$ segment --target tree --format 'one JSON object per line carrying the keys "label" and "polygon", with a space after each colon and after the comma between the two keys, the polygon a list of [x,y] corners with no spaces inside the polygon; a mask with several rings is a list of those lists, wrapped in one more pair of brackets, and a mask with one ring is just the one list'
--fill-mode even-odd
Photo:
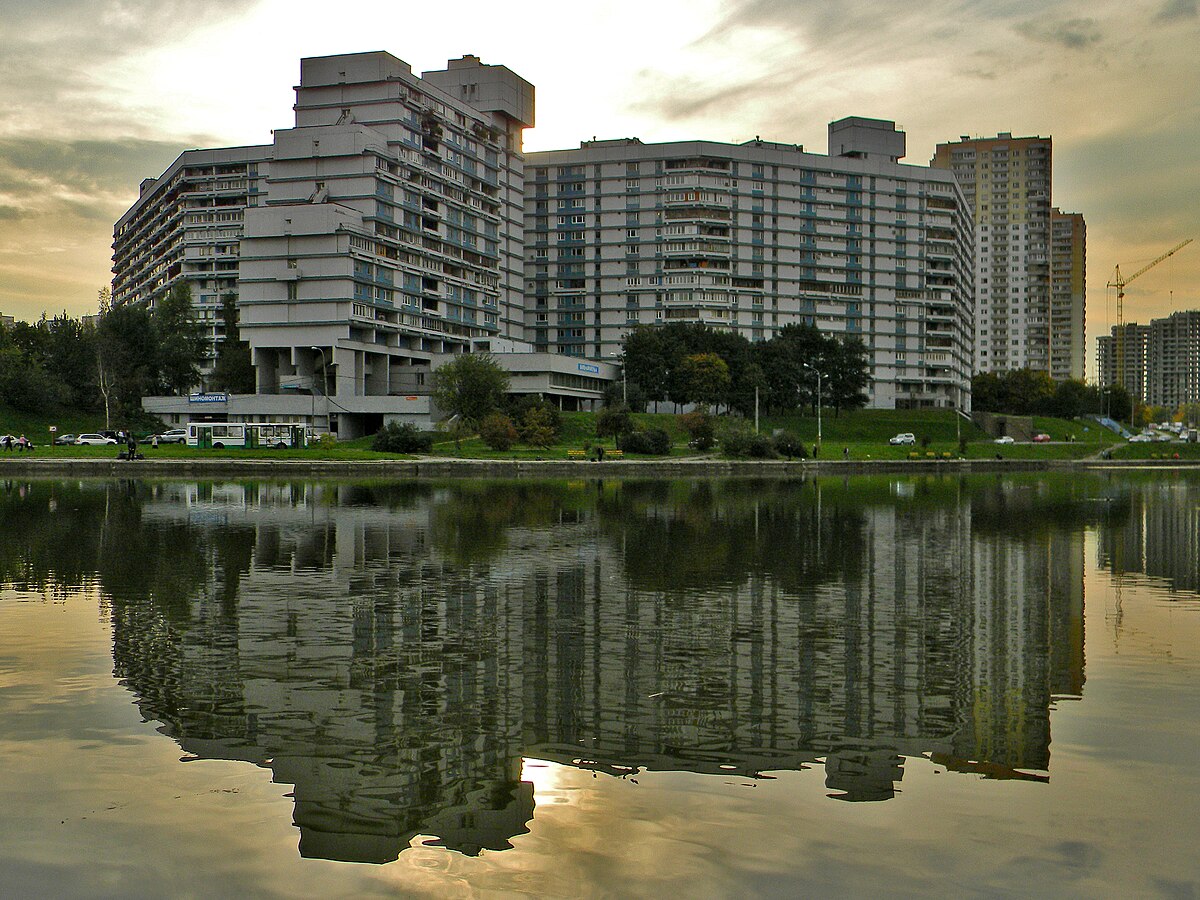
{"label": "tree", "polygon": [[100,389],[105,401],[106,424],[110,426],[113,415],[122,420],[136,418],[141,412],[141,399],[158,384],[158,343],[150,315],[144,308],[126,304],[112,309],[100,317],[96,335],[97,364]]}
{"label": "tree", "polygon": [[183,394],[200,381],[200,365],[204,358],[207,344],[203,326],[193,318],[191,288],[185,283],[178,283],[156,305],[151,318],[159,352],[158,371],[162,386],[171,393]]}
{"label": "tree", "polygon": [[867,350],[861,339],[854,337],[842,340],[831,339],[827,348],[825,363],[826,369],[821,372],[825,376],[828,393],[828,402],[834,407],[836,416],[843,409],[859,409],[866,405],[868,398],[865,390],[870,382],[867,359]]}
{"label": "tree", "polygon": [[236,303],[237,295],[230,292],[223,295],[220,314],[224,328],[224,337],[219,345],[211,383],[216,389],[239,394],[254,393],[256,388],[255,372],[248,343],[241,341]]}
{"label": "tree", "polygon": [[501,406],[510,381],[509,376],[488,353],[463,353],[433,372],[433,398],[442,411],[475,428],[486,415]]}
{"label": "tree", "polygon": [[686,401],[708,406],[716,405],[726,394],[730,385],[729,365],[716,353],[699,353],[685,357],[680,367],[681,383]]}
{"label": "tree", "polygon": [[503,452],[509,450],[518,439],[518,432],[512,420],[506,415],[498,411],[494,411],[485,416],[480,423],[480,435],[484,442],[492,449]]}

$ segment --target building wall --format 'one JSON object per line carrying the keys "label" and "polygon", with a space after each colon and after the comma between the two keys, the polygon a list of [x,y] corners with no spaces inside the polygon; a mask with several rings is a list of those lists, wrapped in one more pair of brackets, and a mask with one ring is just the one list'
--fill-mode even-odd
{"label": "building wall", "polygon": [[191,290],[195,318],[204,324],[210,352],[201,368],[204,375],[210,374],[216,359],[217,344],[226,336],[220,314],[222,295],[238,292],[241,242],[245,209],[258,205],[264,197],[271,156],[269,145],[185,151],[157,178],[143,180],[139,197],[113,228],[113,306],[131,303],[152,307],[177,284],[186,284]]}
{"label": "building wall", "polygon": [[1147,401],[1153,405],[1159,405],[1174,409],[1182,404],[1200,402],[1200,310],[1176,312],[1167,318],[1152,320],[1149,327],[1147,358]]}
{"label": "building wall", "polygon": [[700,141],[647,145],[636,139],[584,142],[578,149],[528,154],[525,206],[527,339],[540,349],[576,356],[606,357],[618,354],[623,336],[634,326],[685,320],[735,332],[751,340],[768,340],[787,324],[809,322],[829,333],[859,337],[866,343],[873,381],[869,399],[872,407],[929,406],[969,408],[973,233],[965,198],[950,174],[896,162],[903,153],[903,135],[890,123],[852,118],[830,127],[842,156],[819,156],[794,145],[755,141],[737,145]]}
{"label": "building wall", "polygon": [[[930,165],[953,171],[962,187],[975,219],[975,371],[986,372],[1025,368],[1052,372],[1051,322],[1050,233],[1052,146],[1051,138],[1031,137],[1014,138],[1007,132],[993,138],[963,139],[938,145]],[[1079,333],[1079,350],[1058,347],[1053,356],[1072,359],[1083,353],[1083,333]]]}
{"label": "building wall", "polygon": [[1076,213],[1064,213],[1055,208],[1051,212],[1051,236],[1050,375],[1057,380],[1070,378],[1082,380],[1085,376],[1086,318],[1086,226],[1083,215]]}
{"label": "building wall", "polygon": [[[1098,338],[1098,366],[1099,380],[1102,385],[1123,384],[1133,400],[1145,402],[1146,398],[1149,326],[1127,323],[1123,326],[1113,326],[1110,335]],[[1123,366],[1118,363],[1120,359],[1124,360]]]}

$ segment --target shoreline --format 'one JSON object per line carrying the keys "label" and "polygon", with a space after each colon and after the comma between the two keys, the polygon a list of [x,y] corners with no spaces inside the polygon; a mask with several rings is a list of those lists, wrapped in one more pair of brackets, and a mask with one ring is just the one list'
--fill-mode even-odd
{"label": "shoreline", "polygon": [[140,478],[195,477],[203,478],[276,477],[407,478],[589,478],[593,477],[664,478],[709,478],[732,477],[789,478],[834,475],[1060,472],[1142,468],[1181,470],[1200,467],[1200,460],[1030,460],[965,459],[961,460],[777,460],[655,459],[594,462],[578,460],[513,460],[428,458],[385,460],[157,459],[130,461],[97,458],[55,459],[22,458],[0,460],[0,476]]}

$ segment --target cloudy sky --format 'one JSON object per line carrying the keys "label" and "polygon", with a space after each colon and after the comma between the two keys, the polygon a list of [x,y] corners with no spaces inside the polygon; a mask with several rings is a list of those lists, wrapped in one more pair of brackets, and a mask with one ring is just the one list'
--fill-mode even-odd
{"label": "cloudy sky", "polygon": [[[593,136],[739,141],[760,136],[824,151],[826,123],[850,114],[893,119],[908,132],[909,163],[926,164],[939,141],[1009,132],[1054,138],[1054,204],[1086,215],[1089,229],[1089,333],[1100,333],[1111,315],[1106,285],[1117,262],[1127,274],[1187,237],[1200,237],[1200,13],[1197,0],[926,0],[920,4],[881,0],[620,0],[578,5],[546,0],[460,0],[456,4],[289,0],[0,0],[0,313],[30,319],[46,311],[92,312],[98,290],[108,282],[112,222],[135,200],[140,179],[159,174],[184,148],[270,142],[270,129],[291,125],[292,92],[303,56],[382,49],[404,59],[419,73],[467,52],[510,67],[537,85],[539,126],[526,134],[527,149],[567,148]],[[1200,241],[1129,286],[1125,318],[1142,322],[1175,308],[1200,308]]]}

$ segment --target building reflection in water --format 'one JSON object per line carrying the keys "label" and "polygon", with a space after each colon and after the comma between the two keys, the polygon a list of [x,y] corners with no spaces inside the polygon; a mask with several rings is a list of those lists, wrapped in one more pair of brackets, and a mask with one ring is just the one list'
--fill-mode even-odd
{"label": "building reflection in water", "polygon": [[533,787],[519,778],[523,758],[540,758],[621,776],[644,770],[680,770],[754,778],[776,770],[822,769],[830,797],[852,801],[887,800],[899,789],[906,757],[925,756],[950,769],[1000,778],[1048,779],[1051,702],[1083,690],[1083,539],[1085,527],[1112,514],[1115,505],[1092,502],[1096,487],[1052,479],[992,479],[402,484],[34,484],[5,493],[0,578],[48,586],[98,580],[111,605],[115,669],[147,717],[195,757],[242,760],[271,768],[275,781],[293,785],[302,855],[377,863],[393,859],[419,834],[467,854],[507,848],[534,815]]}
{"label": "building reflection in water", "polygon": [[1128,576],[1166,589],[1169,593],[1194,599],[1200,592],[1200,484],[1193,478],[1179,476],[1148,480],[1134,489],[1127,489],[1116,494],[1114,502],[1121,506],[1123,515],[1112,518],[1100,532],[1098,564],[1118,577]]}

